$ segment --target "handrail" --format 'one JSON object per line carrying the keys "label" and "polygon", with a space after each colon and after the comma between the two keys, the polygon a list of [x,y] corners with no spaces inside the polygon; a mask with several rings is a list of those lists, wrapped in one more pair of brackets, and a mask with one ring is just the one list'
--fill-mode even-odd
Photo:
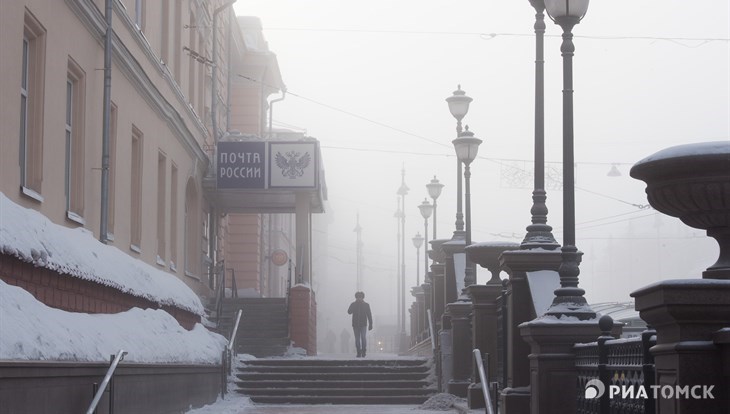
{"label": "handrail", "polygon": [[120,349],[117,353],[108,370],[89,407],[86,412],[86,414],[92,414],[95,410],[97,406],[100,401],[105,389],[112,377],[120,361],[122,361],[124,357],[128,352]]}
{"label": "handrail", "polygon": [[433,351],[435,356],[436,345],[434,332],[433,323],[433,318],[431,309],[427,309],[428,323],[428,325],[431,343],[432,353]]}
{"label": "handrail", "polygon": [[495,414],[491,399],[491,395],[488,389],[487,378],[481,355],[480,349],[474,349],[473,352],[475,360],[478,370],[480,378],[482,391],[484,396],[484,400],[487,414]]}
{"label": "handrail", "polygon": [[233,348],[235,341],[239,324],[242,315],[242,311],[240,308],[237,313],[236,321],[234,327],[231,337],[227,346],[229,351],[230,352]]}
{"label": "handrail", "polygon": [[216,325],[219,325],[220,321],[220,315],[222,311],[223,301],[224,296],[225,298],[225,262],[222,260],[217,263],[216,268],[216,273],[219,277],[218,278],[218,285],[216,289],[216,301],[215,305],[216,317]]}
{"label": "handrail", "polygon": [[[233,268],[229,268],[225,270],[229,270],[231,271],[231,297],[233,298],[237,298],[238,296],[238,292],[235,275],[235,269]],[[225,275],[225,271],[224,272],[224,277]]]}

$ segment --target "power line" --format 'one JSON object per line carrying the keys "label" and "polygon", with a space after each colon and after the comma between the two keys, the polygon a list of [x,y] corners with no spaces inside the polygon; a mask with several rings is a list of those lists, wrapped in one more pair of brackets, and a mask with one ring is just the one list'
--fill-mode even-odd
{"label": "power line", "polygon": [[[281,31],[324,32],[355,33],[384,34],[421,35],[470,36],[477,36],[483,39],[488,40],[498,37],[534,37],[534,34],[522,33],[510,33],[506,32],[496,33],[448,31],[427,31],[397,30],[355,29],[343,29],[331,28],[327,29],[317,28],[297,28],[273,27],[264,30]],[[730,38],[690,37],[673,37],[651,36],[612,36],[590,35],[575,35],[574,38],[581,38],[597,40],[634,40],[667,41],[672,42],[685,47],[698,47],[710,42],[729,42]],[[702,42],[698,45],[692,46],[680,42]],[[561,38],[557,35],[546,34],[545,37]]]}
{"label": "power line", "polygon": [[[379,121],[374,120],[334,106],[309,98],[287,90],[288,94],[335,111],[343,113],[361,120],[411,136],[444,147],[451,148],[451,146],[441,142],[397,128]],[[504,167],[509,167],[521,171],[525,170],[505,163],[505,161],[515,161],[528,162],[528,160],[517,160],[489,158],[477,155],[477,158],[483,159],[497,164]],[[589,190],[583,189],[576,186],[575,188],[597,195],[601,196],[630,205],[642,209],[647,207],[641,205],[629,202]],[[237,76],[262,85],[273,89],[277,88],[264,82],[238,73]],[[344,147],[336,147],[340,149],[351,149]],[[382,150],[379,152],[385,152],[388,150]],[[611,163],[614,164],[624,164],[622,163]]]}

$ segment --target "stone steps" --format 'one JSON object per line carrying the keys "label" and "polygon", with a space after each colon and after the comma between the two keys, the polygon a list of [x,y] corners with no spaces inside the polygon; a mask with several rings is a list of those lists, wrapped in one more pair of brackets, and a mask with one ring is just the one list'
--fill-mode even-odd
{"label": "stone steps", "polygon": [[264,359],[246,360],[236,371],[237,392],[248,395],[254,403],[271,404],[421,404],[436,392],[429,380],[431,369],[429,362],[425,359],[375,359],[329,360],[312,358],[300,359]]}

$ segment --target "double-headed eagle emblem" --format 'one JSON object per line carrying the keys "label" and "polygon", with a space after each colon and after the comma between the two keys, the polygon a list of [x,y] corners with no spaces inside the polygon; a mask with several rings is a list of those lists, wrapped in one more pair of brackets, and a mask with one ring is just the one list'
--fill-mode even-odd
{"label": "double-headed eagle emblem", "polygon": [[282,175],[291,179],[295,179],[302,176],[304,173],[304,169],[309,165],[311,158],[309,152],[305,152],[302,156],[298,151],[288,151],[285,156],[278,151],[275,157],[276,164],[282,171]]}

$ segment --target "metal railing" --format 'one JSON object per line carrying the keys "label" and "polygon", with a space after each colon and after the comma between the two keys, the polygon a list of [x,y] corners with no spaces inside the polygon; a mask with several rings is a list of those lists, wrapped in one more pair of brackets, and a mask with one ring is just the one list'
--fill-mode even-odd
{"label": "metal railing", "polygon": [[237,313],[236,320],[230,337],[228,343],[222,352],[221,367],[222,372],[221,377],[222,384],[221,385],[221,397],[223,398],[227,391],[228,376],[232,374],[232,355],[234,354],[234,350],[237,333],[242,315],[242,310],[239,309]]}
{"label": "metal railing", "polygon": [[490,391],[489,392],[488,379],[481,353],[479,349],[473,349],[473,353],[477,367],[481,383],[481,388],[483,393],[485,406],[485,410],[486,414],[495,414],[494,406],[492,402]]}
{"label": "metal railing", "polygon": [[[648,388],[654,384],[655,369],[654,359],[649,350],[656,342],[656,331],[648,329],[639,337],[616,339],[609,336],[610,330],[605,330],[596,342],[574,345],[575,363],[578,375],[578,384],[576,392],[578,414],[633,414],[637,413],[654,414],[655,404],[652,393],[647,394],[647,398],[624,398],[620,393],[609,398],[609,386],[637,387],[641,386]],[[605,386],[605,393],[599,398],[586,398],[586,387],[590,380],[598,380]]]}
{"label": "metal railing", "polygon": [[[112,355],[110,366],[101,384],[95,391],[94,397],[89,407],[86,412],[86,414],[93,414],[105,391],[107,386],[110,382],[118,365],[127,353],[127,351],[120,349],[116,355]],[[109,414],[113,413],[113,386],[110,386],[110,403]]]}
{"label": "metal railing", "polygon": [[427,309],[428,322],[428,326],[429,332],[432,351],[433,354],[436,355],[436,341],[434,331],[433,322],[433,318],[431,309]]}

